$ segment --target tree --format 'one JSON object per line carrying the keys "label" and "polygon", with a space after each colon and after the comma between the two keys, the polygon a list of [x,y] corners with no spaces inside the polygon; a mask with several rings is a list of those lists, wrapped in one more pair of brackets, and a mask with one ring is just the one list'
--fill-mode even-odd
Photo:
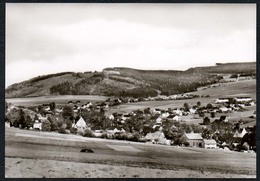
{"label": "tree", "polygon": [[211,118],[215,118],[215,112],[211,112]]}
{"label": "tree", "polygon": [[49,120],[44,120],[42,123],[42,131],[51,131],[51,124]]}
{"label": "tree", "polygon": [[184,107],[187,112],[190,108],[190,105],[189,107],[188,103],[184,103],[183,107]]}
{"label": "tree", "polygon": [[71,120],[73,120],[74,116],[74,114],[73,109],[69,106],[64,106],[63,109],[62,116],[64,119],[68,119],[67,118]]}
{"label": "tree", "polygon": [[210,119],[207,117],[206,116],[203,120],[203,125],[209,125],[210,123]]}
{"label": "tree", "polygon": [[27,127],[28,128],[33,126],[33,121],[31,117],[32,116],[26,115],[25,122],[24,123],[24,127]]}
{"label": "tree", "polygon": [[207,128],[205,129],[204,129],[202,133],[202,137],[206,139],[210,139],[211,138],[213,133],[212,130],[211,130]]}
{"label": "tree", "polygon": [[70,129],[72,126],[72,122],[69,118],[65,118],[63,122],[66,124],[66,129]]}
{"label": "tree", "polygon": [[56,107],[56,103],[55,102],[51,102],[49,106],[50,106],[50,110],[53,111],[54,111]]}
{"label": "tree", "polygon": [[207,110],[208,109],[212,109],[213,107],[213,105],[209,103],[206,105]]}
{"label": "tree", "polygon": [[197,103],[198,108],[199,107],[201,106],[201,102],[199,100]]}
{"label": "tree", "polygon": [[12,125],[16,127],[20,126],[19,125],[18,123],[21,118],[20,111],[20,109],[11,109],[11,111],[6,114],[7,119],[8,119],[11,124]]}

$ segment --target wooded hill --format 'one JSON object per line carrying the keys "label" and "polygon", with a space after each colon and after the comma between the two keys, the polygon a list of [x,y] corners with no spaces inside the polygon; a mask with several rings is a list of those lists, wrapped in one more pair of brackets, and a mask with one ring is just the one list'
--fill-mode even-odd
{"label": "wooded hill", "polygon": [[109,68],[104,69],[102,72],[86,72],[82,73],[68,72],[39,76],[23,82],[14,84],[8,87],[5,92],[6,94],[6,98],[15,97],[28,97],[52,95],[100,95],[113,96],[136,97],[140,97],[157,96],[158,93],[166,95],[189,92],[196,90],[197,87],[203,86],[218,82],[223,78],[218,74],[247,74],[256,75],[256,62],[252,63],[236,63],[218,64],[215,66],[191,68],[185,71],[165,70],[141,70],[121,67]]}

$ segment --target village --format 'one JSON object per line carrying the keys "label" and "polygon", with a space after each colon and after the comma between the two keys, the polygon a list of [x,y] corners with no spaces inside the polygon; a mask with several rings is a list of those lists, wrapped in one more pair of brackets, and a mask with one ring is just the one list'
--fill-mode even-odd
{"label": "village", "polygon": [[[243,112],[248,107],[254,106],[254,100],[249,97],[237,97],[231,96],[217,98],[214,102],[203,105],[199,102],[195,105],[190,105],[184,102],[183,107],[163,109],[156,108],[152,109],[148,107],[142,110],[139,109],[126,113],[113,112],[112,114],[107,114],[111,107],[117,107],[125,103],[145,101],[152,101],[155,99],[149,98],[145,99],[141,98],[131,99],[110,98],[103,102],[91,102],[81,103],[81,101],[68,101],[66,105],[62,105],[56,106],[55,101],[48,104],[44,104],[37,106],[23,107],[15,106],[10,103],[6,103],[6,127],[18,127],[24,129],[43,131],[52,131],[67,134],[74,134],[81,135],[85,137],[92,137],[143,142],[149,144],[155,144],[179,146],[188,146],[202,148],[222,148],[226,150],[242,151],[249,152],[256,149],[255,135],[256,133],[256,111],[251,115],[248,121],[244,122],[238,119],[230,121],[230,113]],[[188,95],[175,96],[173,99],[189,99],[197,96],[186,94]],[[199,119],[203,121],[198,123],[186,121],[189,119],[195,120]]]}

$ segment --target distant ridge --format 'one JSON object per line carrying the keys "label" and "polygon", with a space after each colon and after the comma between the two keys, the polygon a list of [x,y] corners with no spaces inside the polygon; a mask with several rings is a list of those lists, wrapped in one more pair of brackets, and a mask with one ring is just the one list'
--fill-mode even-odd
{"label": "distant ridge", "polygon": [[185,71],[175,70],[142,70],[124,67],[110,67],[106,68],[101,72],[63,72],[55,74],[43,75],[9,86],[5,91],[7,98],[14,97],[30,97],[37,96],[60,95],[104,95],[109,96],[140,97],[157,96],[158,92],[164,95],[189,92],[196,90],[197,87],[203,86],[219,82],[222,74],[243,74],[256,75],[256,62],[247,62],[245,63],[218,63],[214,66],[199,67],[191,68]]}

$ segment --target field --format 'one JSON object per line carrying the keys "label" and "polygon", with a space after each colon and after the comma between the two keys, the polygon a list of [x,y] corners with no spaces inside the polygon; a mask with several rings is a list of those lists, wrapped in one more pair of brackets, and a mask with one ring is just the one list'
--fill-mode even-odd
{"label": "field", "polygon": [[[126,112],[130,112],[133,110],[139,109],[143,109],[149,107],[152,109],[155,108],[165,109],[170,108],[178,108],[182,107],[185,102],[192,106],[197,104],[199,100],[203,106],[205,106],[209,103],[214,103],[215,99],[219,97],[224,97],[234,95],[240,95],[242,94],[247,96],[252,97],[253,100],[256,100],[256,80],[246,80],[244,81],[234,82],[228,83],[224,83],[218,87],[212,88],[207,88],[207,89],[194,92],[190,92],[191,94],[195,94],[203,96],[203,97],[191,99],[181,100],[176,100],[154,101],[149,101],[133,103],[124,104],[113,108],[108,111],[108,114],[118,111],[121,111],[122,113]],[[250,108],[250,113],[252,112],[252,108]],[[211,96],[209,97],[205,97],[207,95]],[[255,110],[255,106],[253,109]]]}
{"label": "field", "polygon": [[[250,153],[226,151],[222,149],[210,149],[186,147],[167,146],[145,143],[139,143],[133,142],[81,137],[77,135],[64,135],[56,133],[52,133],[23,130],[16,128],[6,128],[5,141],[5,176],[9,178],[25,177],[30,178],[34,177],[43,178],[57,177],[84,178],[98,177],[103,178],[125,178],[129,177],[164,178],[256,178],[256,153]],[[92,149],[93,153],[83,153],[79,151],[83,148]]]}
{"label": "field", "polygon": [[18,105],[25,106],[37,105],[46,104],[51,102],[55,102],[57,104],[63,105],[68,103],[68,101],[76,101],[80,100],[81,102],[81,104],[89,101],[92,102],[99,102],[104,101],[109,97],[103,96],[85,95],[66,95],[62,96],[43,96],[39,97],[21,98],[8,98],[7,97],[6,102],[11,103],[18,106]]}

